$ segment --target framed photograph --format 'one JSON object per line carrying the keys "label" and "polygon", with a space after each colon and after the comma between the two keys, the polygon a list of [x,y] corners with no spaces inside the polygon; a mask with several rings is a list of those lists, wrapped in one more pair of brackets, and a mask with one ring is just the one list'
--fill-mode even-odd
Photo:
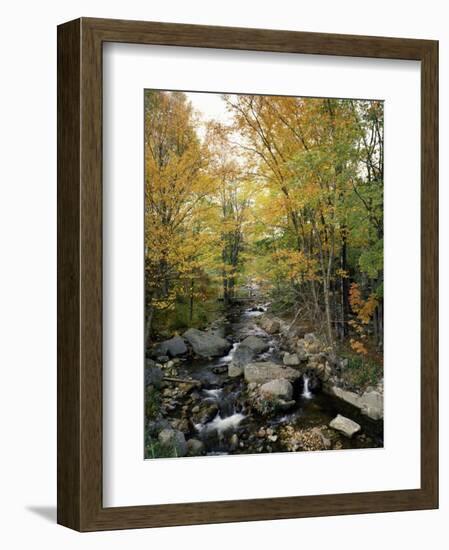
{"label": "framed photograph", "polygon": [[80,531],[151,527],[425,509],[438,507],[438,215],[438,43],[434,41],[82,18],[58,26],[58,523]]}

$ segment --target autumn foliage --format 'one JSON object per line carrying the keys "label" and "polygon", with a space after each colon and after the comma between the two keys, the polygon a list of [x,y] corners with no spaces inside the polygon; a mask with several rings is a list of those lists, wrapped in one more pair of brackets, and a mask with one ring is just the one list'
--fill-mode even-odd
{"label": "autumn foliage", "polygon": [[166,313],[184,304],[193,324],[197,308],[208,303],[230,304],[251,282],[271,297],[273,307],[287,314],[300,310],[334,348],[340,342],[349,342],[355,352],[365,354],[369,345],[382,349],[383,317],[383,103],[378,101],[239,95],[222,95],[231,122],[204,120],[183,93],[147,91],[145,95],[145,225],[146,329],[148,339]]}

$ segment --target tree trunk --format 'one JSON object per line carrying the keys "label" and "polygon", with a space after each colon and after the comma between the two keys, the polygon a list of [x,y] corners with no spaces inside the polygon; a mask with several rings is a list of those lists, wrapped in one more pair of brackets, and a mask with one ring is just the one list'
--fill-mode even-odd
{"label": "tree trunk", "polygon": [[222,274],[223,288],[223,299],[226,306],[229,302],[228,282],[227,276],[225,271],[224,269]]}
{"label": "tree trunk", "polygon": [[326,326],[326,332],[329,346],[333,349],[331,350],[334,351],[334,343],[332,325],[331,305],[330,300],[330,287],[328,278],[326,277],[323,282],[324,300],[325,304]]}
{"label": "tree trunk", "polygon": [[314,314],[319,318],[318,321],[321,322],[322,312],[319,305],[316,287],[315,282],[314,280],[310,281],[310,282],[313,299]]}
{"label": "tree trunk", "polygon": [[342,242],[340,260],[342,272],[343,271],[341,279],[341,333],[344,340],[348,337],[348,327],[349,305],[349,280],[347,276],[347,251],[346,232],[346,228],[343,228],[341,235]]}
{"label": "tree trunk", "polygon": [[190,297],[189,316],[190,324],[192,324],[193,317],[194,299],[194,279],[191,279],[190,288]]}
{"label": "tree trunk", "polygon": [[148,305],[146,309],[145,324],[144,339],[144,343],[145,349],[148,347],[151,342],[151,332],[154,309],[152,305]]}
{"label": "tree trunk", "polygon": [[377,308],[377,313],[378,335],[378,346],[381,351],[383,351],[383,333],[384,329],[383,322],[383,299],[379,301],[379,304]]}

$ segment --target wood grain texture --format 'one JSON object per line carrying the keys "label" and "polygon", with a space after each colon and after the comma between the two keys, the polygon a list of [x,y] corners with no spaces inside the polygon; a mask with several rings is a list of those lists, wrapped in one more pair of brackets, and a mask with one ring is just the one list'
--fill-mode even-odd
{"label": "wood grain texture", "polygon": [[421,64],[421,237],[421,487],[431,495],[437,507],[438,500],[438,42],[433,42],[426,51]]}
{"label": "wood grain texture", "polygon": [[79,448],[81,439],[80,422],[81,407],[80,402],[80,261],[79,245],[80,241],[80,99],[80,21],[75,21],[58,28],[58,64],[57,105],[58,156],[57,173],[57,230],[58,234],[57,251],[58,280],[57,291],[58,308],[57,313],[57,381],[58,397],[57,420],[57,475],[58,479],[57,494],[58,501],[57,516],[58,522],[76,529],[80,528],[80,459]]}
{"label": "wood grain texture", "polygon": [[[58,523],[82,531],[150,527],[409,510],[430,509],[438,506],[438,376],[437,315],[438,285],[437,274],[438,218],[437,213],[438,151],[438,45],[435,41],[187,25],[83,18],[60,26],[58,34]],[[422,67],[422,281],[421,302],[422,306],[421,489],[411,490],[198,503],[104,508],[102,504],[102,45],[105,41],[243,50],[419,60]]]}

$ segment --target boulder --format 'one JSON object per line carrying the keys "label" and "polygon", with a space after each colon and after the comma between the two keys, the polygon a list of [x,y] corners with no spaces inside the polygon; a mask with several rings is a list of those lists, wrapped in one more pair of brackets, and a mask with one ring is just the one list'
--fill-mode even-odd
{"label": "boulder", "polygon": [[332,374],[332,368],[328,362],[324,363],[326,364],[309,362],[308,367],[309,365],[309,370],[314,371],[315,371],[317,377],[323,381],[324,382],[326,382],[331,378]]}
{"label": "boulder", "polygon": [[300,365],[301,361],[297,354],[295,353],[290,353],[286,352],[283,357],[283,361],[284,365],[291,366],[296,366]]}
{"label": "boulder", "polygon": [[302,339],[298,339],[296,343],[295,350],[297,356],[300,361],[306,361],[308,357],[308,354],[305,348],[305,341]]}
{"label": "boulder", "polygon": [[335,396],[352,405],[360,409],[360,396],[354,392],[349,391],[341,388],[337,386],[332,386],[332,392]]}
{"label": "boulder", "polygon": [[272,334],[278,333],[280,331],[281,325],[280,321],[276,319],[274,319],[264,316],[261,320],[260,325],[267,333]]}
{"label": "boulder", "polygon": [[253,358],[255,354],[254,350],[242,343],[236,348],[233,354],[231,363],[236,366],[242,367],[250,362]]}
{"label": "boulder", "polygon": [[199,456],[203,454],[204,454],[205,448],[203,442],[197,439],[193,438],[188,440],[186,444],[187,448],[187,456]]}
{"label": "boulder", "polygon": [[274,417],[280,413],[288,410],[297,403],[292,399],[293,391],[293,387],[290,381],[281,377],[280,379],[274,379],[264,383],[260,386],[257,384],[248,384],[248,398],[247,403],[249,407],[259,414],[266,418]]}
{"label": "boulder", "polygon": [[226,365],[219,365],[217,366],[212,368],[212,372],[215,374],[222,374],[227,373],[228,370],[228,366]]}
{"label": "boulder", "polygon": [[149,386],[151,385],[157,388],[161,387],[163,379],[163,373],[160,367],[154,366],[145,366],[145,386]]}
{"label": "boulder", "polygon": [[377,391],[373,390],[373,391],[366,392],[362,395],[360,400],[361,406],[361,413],[369,417],[374,420],[378,420],[383,418],[383,397],[381,393]]}
{"label": "boulder", "polygon": [[243,368],[242,366],[231,363],[228,367],[228,376],[232,378],[240,377],[243,373]]}
{"label": "boulder", "polygon": [[182,337],[178,336],[175,336],[170,339],[161,342],[155,346],[154,352],[155,356],[166,356],[175,357],[186,354],[188,350],[186,345]]}
{"label": "boulder", "polygon": [[162,430],[159,434],[158,439],[161,446],[168,450],[172,451],[176,456],[181,457],[186,455],[187,451],[187,444],[183,432],[173,429],[167,429]]}
{"label": "boulder", "polygon": [[383,418],[383,397],[381,393],[374,390],[366,392],[361,395],[341,388],[334,385],[331,390],[334,395],[348,403],[360,409],[362,413],[374,420],[378,420]]}
{"label": "boulder", "polygon": [[231,343],[217,335],[191,328],[186,331],[183,336],[191,345],[195,354],[202,357],[212,357],[225,355],[232,347]]}
{"label": "boulder", "polygon": [[301,374],[300,372],[290,367],[269,362],[256,362],[248,364],[244,368],[244,376],[247,383],[263,384],[272,380],[280,379],[282,378],[292,382],[300,378]]}
{"label": "boulder", "polygon": [[340,432],[347,437],[350,438],[361,430],[361,426],[355,422],[350,419],[339,414],[330,422],[329,426],[334,429]]}
{"label": "boulder", "polygon": [[289,401],[292,399],[293,393],[293,387],[290,381],[283,379],[270,380],[272,381],[263,384],[260,388],[260,393],[265,396],[272,398],[277,398]]}
{"label": "boulder", "polygon": [[223,326],[218,326],[216,327],[211,327],[208,329],[208,333],[211,334],[218,336],[222,338],[225,338],[226,334],[225,327]]}
{"label": "boulder", "polygon": [[247,347],[256,355],[264,352],[269,350],[269,344],[264,340],[258,337],[250,335],[241,342],[241,346]]}

